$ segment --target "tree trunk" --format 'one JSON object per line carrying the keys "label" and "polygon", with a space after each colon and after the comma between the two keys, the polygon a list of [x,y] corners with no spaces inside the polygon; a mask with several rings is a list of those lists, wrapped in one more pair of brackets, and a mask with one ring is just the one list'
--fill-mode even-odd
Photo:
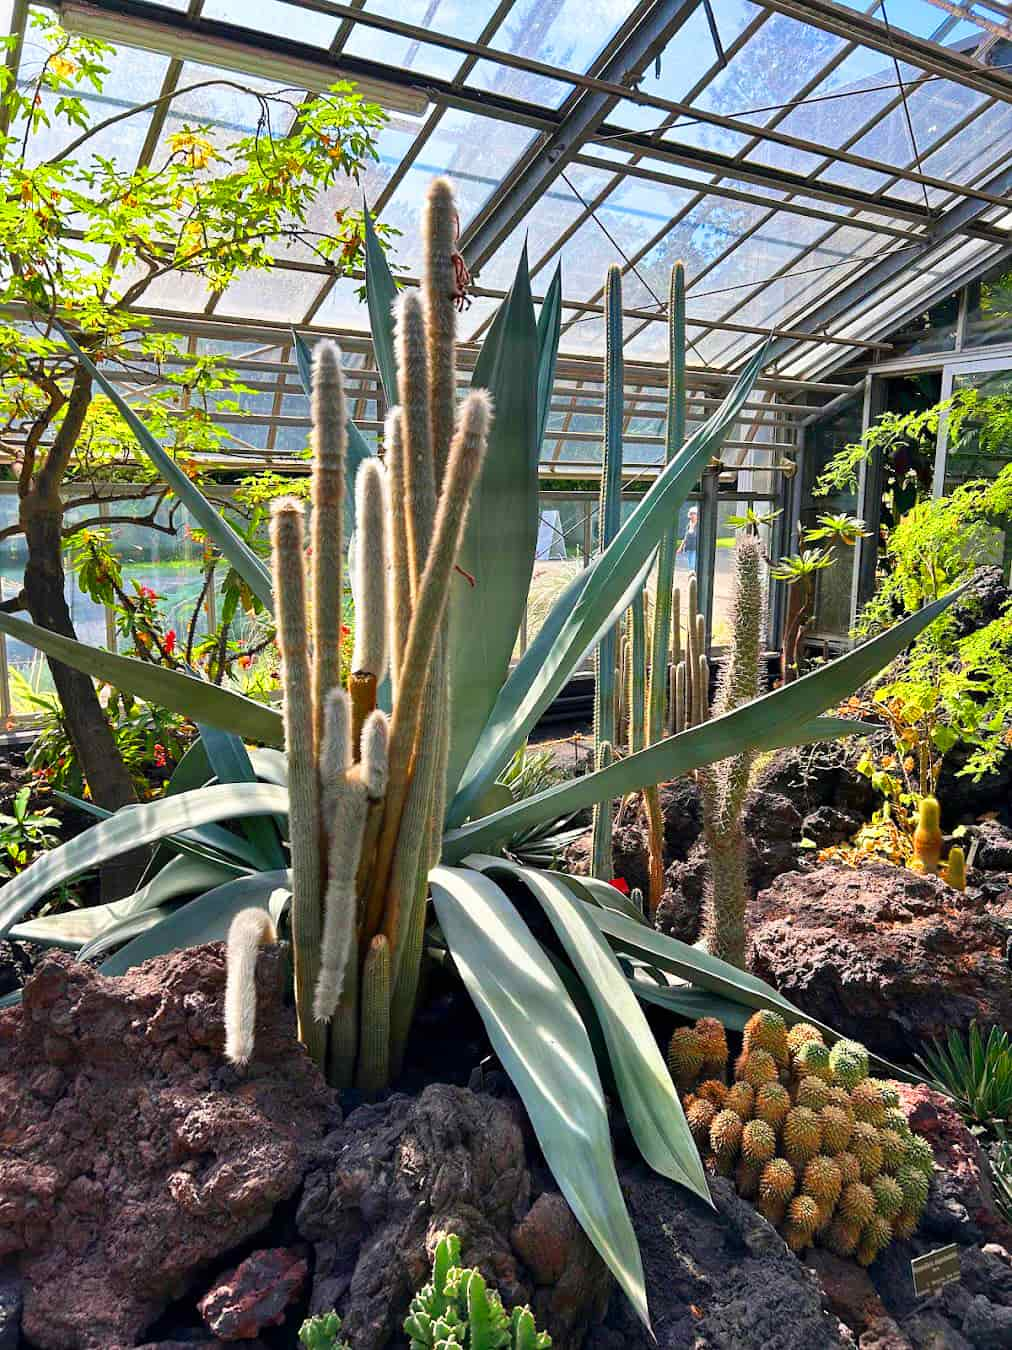
{"label": "tree trunk", "polygon": [[[65,575],[63,565],[63,504],[59,488],[90,403],[91,387],[86,372],[78,370],[62,422],[44,463],[31,484],[22,486],[19,517],[28,548],[24,581],[24,600],[33,622],[54,632],[77,640],[65,594]],[[47,657],[71,741],[94,802],[112,811],[137,801],[137,795],[90,677]],[[147,855],[147,850],[127,853],[102,870],[102,899],[113,899],[131,890]]]}
{"label": "tree trunk", "polygon": [[[112,811],[138,799],[90,677],[50,658],[49,664],[71,739],[94,802]],[[21,504],[21,518],[26,538],[28,555],[24,579],[25,601],[33,622],[54,632],[77,639],[64,590],[65,577],[62,562],[62,503],[44,502],[33,489]]]}

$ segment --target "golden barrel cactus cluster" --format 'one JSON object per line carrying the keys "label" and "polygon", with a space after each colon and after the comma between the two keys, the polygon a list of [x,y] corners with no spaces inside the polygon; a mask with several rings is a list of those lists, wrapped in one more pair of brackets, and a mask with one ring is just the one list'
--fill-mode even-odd
{"label": "golden barrel cactus cluster", "polygon": [[739,1194],[751,1200],[797,1253],[816,1243],[868,1266],[894,1237],[907,1238],[915,1231],[927,1198],[934,1162],[928,1142],[912,1133],[893,1085],[868,1075],[868,1051],[855,1041],[840,1040],[828,1048],[819,1029],[803,1021],[790,1028],[774,1010],[759,1010],[746,1025],[741,1049],[728,1082],[729,1050],[724,1026],[715,1018],[700,1018],[693,1027],[678,1027],[670,1039],[668,1059],[694,1137],[708,1172],[733,1179]]}

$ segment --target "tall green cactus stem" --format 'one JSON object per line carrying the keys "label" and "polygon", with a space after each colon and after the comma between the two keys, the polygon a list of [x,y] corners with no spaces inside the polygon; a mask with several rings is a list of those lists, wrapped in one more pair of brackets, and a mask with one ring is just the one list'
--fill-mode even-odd
{"label": "tall green cactus stem", "polygon": [[[744,969],[745,958],[745,916],[748,894],[747,847],[742,818],[755,751],[747,747],[734,756],[710,766],[699,777],[702,795],[704,836],[711,865],[705,900],[704,934],[710,954]],[[757,698],[763,689],[762,648],[765,611],[764,561],[760,543],[755,537],[740,537],[736,546],[735,586],[731,614],[731,646],[723,666],[712,711],[717,717]]]}
{"label": "tall green cactus stem", "polygon": [[345,396],[339,349],[332,341],[317,342],[313,355],[311,440],[313,463],[311,534],[312,556],[312,581],[314,742],[318,747],[322,740],[324,711],[327,696],[341,681],[341,653],[344,477],[347,440]]}
{"label": "tall green cactus stem", "polygon": [[416,883],[416,890],[412,900],[410,918],[405,936],[401,959],[392,990],[390,1016],[390,1072],[395,1080],[402,1070],[407,1041],[414,1015],[420,980],[426,918],[426,897],[428,886],[428,868],[420,870]]}
{"label": "tall green cactus stem", "polygon": [[407,485],[402,434],[400,408],[395,408],[387,416],[384,434],[384,447],[388,478],[388,502],[392,507],[389,513],[390,598],[389,613],[389,663],[392,691],[396,694],[412,611],[412,596],[406,514],[400,507],[406,501]]}
{"label": "tall green cactus stem", "polygon": [[401,414],[401,435],[403,439],[409,554],[413,598],[417,596],[425,563],[429,553],[436,510],[436,490],[429,397],[429,377],[424,315],[421,300],[416,290],[404,291],[398,301],[396,330]]}
{"label": "tall green cactus stem", "polygon": [[686,617],[686,646],[685,657],[686,679],[686,726],[694,726],[694,710],[697,706],[697,699],[695,689],[698,677],[700,649],[698,643],[698,629],[695,621],[697,613],[697,580],[694,573],[688,578]]}
{"label": "tall green cactus stem", "polygon": [[349,692],[351,696],[353,715],[351,746],[354,758],[358,759],[358,750],[363,723],[376,706],[376,690],[386,671],[388,636],[387,594],[388,580],[387,557],[387,528],[388,508],[386,470],[376,458],[368,458],[360,466],[356,481],[356,521],[354,571],[356,594],[355,631]]}
{"label": "tall green cactus stem", "polygon": [[[617,533],[621,523],[622,439],[624,412],[624,387],[622,289],[621,270],[613,265],[608,271],[605,289],[606,356],[605,361],[605,428],[598,525],[598,554],[604,552]],[[606,741],[610,750],[617,739],[615,673],[618,654],[618,631],[614,627],[602,636],[595,655],[594,737],[598,748]],[[594,875],[607,880],[614,876],[611,845],[613,801],[607,800],[596,805],[593,810],[592,851]]]}
{"label": "tall green cactus stem", "polygon": [[303,506],[300,501],[287,497],[272,504],[271,529],[278,645],[280,649],[284,728],[288,765],[289,821],[292,868],[292,925],[296,1002],[300,1037],[317,1066],[324,1067],[326,1032],[315,1020],[312,1005],[318,974],[322,924],[319,790],[314,738],[313,682],[310,667],[304,576]]}
{"label": "tall green cactus stem", "polygon": [[237,913],[229,928],[226,950],[225,1026],[226,1032],[225,1055],[234,1064],[244,1066],[253,1054],[256,1014],[256,998],[255,975],[260,946],[277,941],[274,925],[266,910],[251,907]]}
{"label": "tall green cactus stem", "polygon": [[708,720],[710,711],[709,704],[709,687],[710,673],[709,662],[705,653],[701,652],[698,658],[698,672],[694,680],[693,689],[694,706],[693,711],[694,725],[698,726]]}
{"label": "tall green cactus stem", "polygon": [[[614,875],[612,842],[613,834],[613,820],[611,810],[599,816],[595,815],[592,837],[591,874],[597,878],[611,880]],[[596,745],[594,766],[596,770],[608,767],[613,762],[613,753],[611,743],[606,740]]]}
{"label": "tall green cactus stem", "polygon": [[372,711],[361,732],[361,763],[353,766],[348,699],[344,689],[333,690],[328,703],[324,745],[321,755],[321,795],[329,826],[328,881],[325,898],[325,918],[318,980],[314,1000],[314,1015],[318,1021],[330,1021],[345,990],[349,967],[358,960],[356,882],[368,805],[381,799],[386,789],[388,727],[384,712]]}
{"label": "tall green cactus stem", "polygon": [[[672,644],[672,621],[677,634],[678,615],[673,606],[677,545],[676,533],[673,528],[662,537],[658,554],[654,612],[651,636],[649,702],[645,744],[652,745],[663,737],[665,726],[665,701],[669,686],[669,660],[672,670],[677,663]],[[682,262],[677,261],[670,275],[668,310],[669,366],[665,447],[665,463],[669,462],[682,446],[685,436],[685,274]],[[653,785],[644,790],[643,797],[647,828],[650,912],[654,913],[662,897],[664,882],[664,833],[659,788]]]}
{"label": "tall green cactus stem", "polygon": [[430,187],[423,214],[424,278],[423,290],[430,384],[430,412],[437,488],[441,485],[453,434],[456,387],[456,313],[454,299],[457,288],[454,260],[457,229],[457,214],[451,184],[445,179],[437,179]]}
{"label": "tall green cactus stem", "polygon": [[[446,609],[449,587],[464,530],[472,491],[483,462],[491,413],[491,403],[485,390],[474,390],[464,402],[448,460],[443,490],[440,498],[432,544],[420,583],[411,623],[391,726],[390,782],[372,878],[369,910],[373,913],[376,900],[381,904],[390,876],[394,847],[401,821],[433,654],[437,647],[440,627]],[[393,950],[399,950],[398,934],[402,917],[397,897],[391,895],[384,928]]]}
{"label": "tall green cactus stem", "polygon": [[629,746],[632,753],[645,748],[647,724],[647,691],[646,594],[643,590],[634,599],[630,609],[631,625],[631,638],[629,646],[629,690],[628,695],[629,717]]}
{"label": "tall green cactus stem", "polygon": [[380,934],[372,938],[363,966],[361,984],[359,1050],[355,1087],[367,1098],[375,1097],[389,1082],[390,1011],[390,951],[386,937]]}
{"label": "tall green cactus stem", "polygon": [[673,734],[678,734],[687,728],[686,714],[686,665],[684,660],[680,660],[674,668],[673,677],[673,693],[672,728]]}

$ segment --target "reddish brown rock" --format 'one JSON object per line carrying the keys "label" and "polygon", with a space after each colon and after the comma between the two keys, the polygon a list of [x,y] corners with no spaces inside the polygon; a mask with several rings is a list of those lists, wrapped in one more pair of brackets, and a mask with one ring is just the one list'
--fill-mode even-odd
{"label": "reddish brown rock", "polygon": [[1002,925],[1012,921],[1012,890],[992,901],[959,893],[937,879],[887,864],[864,864],[857,868],[828,863],[809,872],[780,876],[750,907],[750,964],[753,971],[810,1014],[889,1058],[907,1058],[925,1038],[978,1021],[1012,1030],[1012,978],[1005,956],[1007,934]]}
{"label": "reddish brown rock", "polygon": [[287,1308],[299,1295],[309,1269],[305,1251],[283,1248],[256,1250],[234,1270],[219,1279],[198,1303],[198,1310],[211,1331],[222,1341],[251,1340],[265,1327],[281,1325],[285,1320]]}
{"label": "reddish brown rock", "polygon": [[415,1099],[397,1095],[378,1105],[361,1107],[325,1142],[319,1166],[308,1174],[296,1222],[301,1236],[315,1245],[315,1266],[310,1312],[337,1311],[343,1319],[342,1333],[357,1350],[379,1350],[396,1343],[412,1295],[429,1278],[433,1252],[442,1232],[460,1236],[464,1264],[479,1267],[507,1305],[530,1304],[558,1350],[573,1350],[582,1344],[587,1327],[602,1316],[610,1283],[606,1270],[559,1196],[544,1193],[532,1204],[532,1180],[526,1145],[527,1121],[516,1102],[435,1083]]}
{"label": "reddish brown rock", "polygon": [[40,1350],[106,1350],[117,1343],[133,1344],[168,1304],[186,1292],[199,1268],[259,1232],[279,1202],[292,1196],[302,1179],[312,1147],[339,1118],[333,1098],[295,1039],[292,1015],[282,1004],[282,957],[274,948],[264,951],[258,968],[258,1026],[255,1058],[242,1076],[222,1059],[224,968],[220,944],[170,954],[111,980],[61,954],[47,956],[27,986],[22,1006],[0,1013],[0,1251],[11,1259],[24,1279],[23,1333]]}

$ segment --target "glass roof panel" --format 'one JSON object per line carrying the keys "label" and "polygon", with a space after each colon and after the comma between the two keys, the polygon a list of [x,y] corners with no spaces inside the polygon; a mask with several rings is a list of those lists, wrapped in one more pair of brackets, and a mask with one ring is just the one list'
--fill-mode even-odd
{"label": "glass roof panel", "polygon": [[[448,79],[453,79],[465,58],[461,53],[356,23],[342,50],[352,55],[361,56],[393,66]],[[369,12],[393,18],[432,31],[471,41],[477,40],[495,9],[496,0],[368,0],[363,9]]]}
{"label": "glass roof panel", "polygon": [[446,173],[454,183],[462,231],[502,180],[505,166],[515,163],[534,135],[528,128],[449,108],[443,115],[382,212],[382,219],[403,232],[397,243],[397,260],[411,269],[417,268],[421,261],[420,216],[426,190],[433,177]]}
{"label": "glass roof panel", "polygon": [[260,30],[266,33],[279,33],[294,41],[329,48],[339,29],[339,20],[331,16],[278,0],[203,0],[201,18],[224,21],[247,28]]}

